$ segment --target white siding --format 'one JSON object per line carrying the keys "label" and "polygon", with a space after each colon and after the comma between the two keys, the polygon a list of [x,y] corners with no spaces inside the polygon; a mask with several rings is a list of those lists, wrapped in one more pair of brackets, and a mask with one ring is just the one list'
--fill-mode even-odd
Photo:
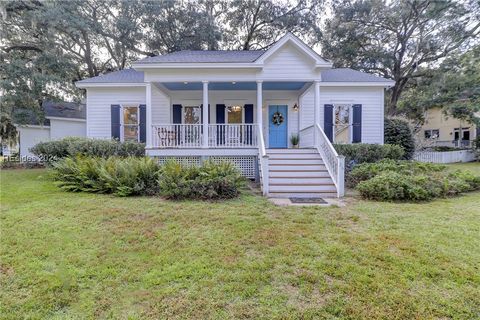
{"label": "white siding", "polygon": [[[20,148],[19,149],[21,157],[32,157],[37,158],[28,150],[35,145],[40,142],[49,141],[50,139],[50,127],[27,127],[21,126],[17,128],[19,135]],[[21,160],[27,160],[26,158]]]}
{"label": "white siding", "polygon": [[152,124],[169,123],[171,122],[171,114],[170,99],[164,92],[159,89],[154,85],[152,87]]}
{"label": "white siding", "polygon": [[111,104],[145,104],[146,98],[146,92],[145,87],[121,87],[117,88],[105,87],[100,88],[89,88],[87,91],[87,137],[94,138],[107,139],[111,139]]}
{"label": "white siding", "polygon": [[312,58],[301,52],[298,49],[291,45],[286,45],[281,48],[265,61],[264,67],[259,77],[263,79],[278,80],[303,80],[316,78],[318,75],[315,69],[315,64]]}
{"label": "white siding", "polygon": [[65,137],[75,136],[76,137],[86,137],[86,122],[79,121],[63,120],[50,119],[50,138],[53,140],[57,139],[61,139]]}
{"label": "white siding", "polygon": [[[383,144],[384,140],[384,88],[380,87],[320,87],[320,109],[319,116],[320,126],[323,127],[324,123],[324,110],[323,106],[326,104],[344,103],[353,104],[362,104],[362,132],[361,143],[374,143]],[[313,125],[313,115],[314,95],[313,86],[305,92],[300,101],[300,130]]]}

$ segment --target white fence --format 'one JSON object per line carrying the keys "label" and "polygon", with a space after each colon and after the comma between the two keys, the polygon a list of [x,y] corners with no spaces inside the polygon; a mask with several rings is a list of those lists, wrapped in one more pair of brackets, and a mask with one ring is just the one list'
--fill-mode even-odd
{"label": "white fence", "polygon": [[460,150],[456,151],[447,151],[443,152],[427,151],[420,151],[415,153],[413,159],[421,162],[438,163],[449,163],[464,162],[468,162],[475,161],[476,157],[475,152],[471,150]]}

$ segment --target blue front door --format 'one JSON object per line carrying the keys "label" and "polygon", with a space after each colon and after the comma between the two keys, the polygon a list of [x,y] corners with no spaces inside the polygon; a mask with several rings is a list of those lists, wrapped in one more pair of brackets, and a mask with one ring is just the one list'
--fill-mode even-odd
{"label": "blue front door", "polygon": [[269,105],[269,148],[288,148],[287,129],[287,110],[288,110],[286,105]]}

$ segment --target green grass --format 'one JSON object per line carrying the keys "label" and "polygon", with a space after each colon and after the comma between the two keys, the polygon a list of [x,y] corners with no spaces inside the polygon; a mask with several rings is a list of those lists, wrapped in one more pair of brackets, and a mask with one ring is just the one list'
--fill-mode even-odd
{"label": "green grass", "polygon": [[[245,192],[240,199],[216,203],[187,201],[168,202],[152,197],[116,198],[112,196],[61,192],[49,181],[44,170],[4,170],[1,174],[1,202],[0,319],[34,318],[77,319],[113,318],[117,319],[200,318],[365,319],[412,319],[445,318],[468,319],[480,318],[480,193],[471,193],[461,197],[418,204],[379,203],[350,199],[347,208],[277,207],[262,198]],[[479,164],[461,165],[479,173]]]}

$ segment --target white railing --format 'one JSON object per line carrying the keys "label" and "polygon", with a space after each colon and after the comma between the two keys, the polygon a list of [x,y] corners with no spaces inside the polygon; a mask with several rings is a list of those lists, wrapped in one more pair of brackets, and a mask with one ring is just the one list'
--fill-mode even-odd
{"label": "white railing", "polygon": [[344,197],[344,181],[345,161],[345,157],[338,154],[329,140],[322,129],[317,123],[314,126],[315,146],[319,152],[328,171],[336,187],[337,191],[337,197]]}
{"label": "white railing", "polygon": [[264,139],[261,124],[257,124],[257,136],[259,155],[258,160],[259,158],[259,165],[261,172],[261,180],[262,192],[264,196],[268,196],[269,192],[269,158],[266,152],[265,142]]}
{"label": "white railing", "polygon": [[152,141],[153,147],[164,148],[197,148],[202,146],[202,140],[203,130],[201,124],[164,124],[160,125],[152,125],[152,132],[153,137]]}
{"label": "white railing", "polygon": [[210,124],[208,129],[209,141],[209,148],[253,148],[257,146],[257,126],[253,124]]}

